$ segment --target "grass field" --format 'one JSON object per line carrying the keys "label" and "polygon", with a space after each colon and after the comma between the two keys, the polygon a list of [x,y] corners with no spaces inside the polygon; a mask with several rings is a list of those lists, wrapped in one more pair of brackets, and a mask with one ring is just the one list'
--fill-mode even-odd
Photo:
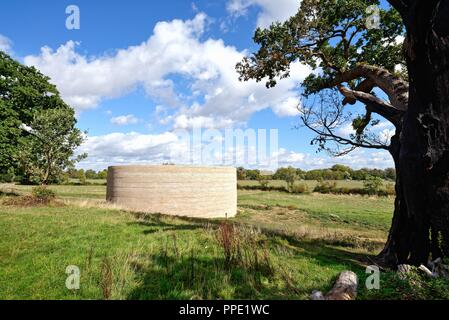
{"label": "grass field", "polygon": [[[342,270],[354,270],[359,276],[360,286],[359,299],[416,299],[423,298],[448,299],[448,285],[437,280],[430,282],[415,278],[405,281],[398,279],[394,273],[383,273],[381,280],[381,291],[368,291],[363,285],[366,278],[365,267],[382,247],[390,224],[393,200],[388,198],[307,194],[295,195],[273,192],[239,191],[239,214],[228,222],[238,243],[231,252],[233,258],[229,260],[221,240],[225,229],[222,221],[212,220],[208,221],[129,213],[104,203],[105,186],[51,186],[61,200],[49,206],[26,207],[6,205],[12,193],[28,194],[31,188],[22,186],[0,185],[1,194],[0,201],[0,299],[308,299],[313,290],[328,291]],[[70,265],[77,265],[81,271],[80,291],[72,291],[65,288],[66,268]]]}

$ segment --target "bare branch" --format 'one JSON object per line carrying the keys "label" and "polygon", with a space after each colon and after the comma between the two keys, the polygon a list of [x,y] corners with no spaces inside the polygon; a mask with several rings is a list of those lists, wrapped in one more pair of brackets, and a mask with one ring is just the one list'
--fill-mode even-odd
{"label": "bare branch", "polygon": [[[389,141],[383,142],[374,135],[370,135],[364,132],[367,127],[371,122],[371,111],[367,110],[367,114],[365,117],[366,122],[355,135],[351,135],[349,138],[344,137],[337,133],[339,128],[348,124],[352,117],[350,114],[345,115],[344,107],[339,100],[337,91],[330,93],[320,93],[318,106],[313,102],[313,107],[301,109],[301,118],[303,125],[315,133],[316,137],[312,140],[312,144],[318,144],[320,150],[325,150],[335,156],[341,156],[349,153],[357,148],[380,149],[389,150]],[[335,143],[334,149],[327,146],[328,143]]]}
{"label": "bare branch", "polygon": [[338,88],[340,92],[346,99],[351,100],[356,100],[364,103],[369,111],[376,113],[383,117],[392,123],[397,127],[400,125],[401,119],[403,115],[404,111],[396,109],[394,106],[379,98],[371,94],[360,91],[351,90],[343,86],[339,86]]}

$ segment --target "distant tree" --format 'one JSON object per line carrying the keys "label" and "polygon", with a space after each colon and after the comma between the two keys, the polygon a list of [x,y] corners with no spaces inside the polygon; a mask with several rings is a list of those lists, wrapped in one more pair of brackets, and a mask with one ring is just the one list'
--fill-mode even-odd
{"label": "distant tree", "polygon": [[87,184],[87,179],[86,174],[84,169],[79,169],[81,170],[78,170],[77,178],[78,178],[80,184],[83,185]]}
{"label": "distant tree", "polygon": [[250,180],[257,181],[260,179],[261,175],[260,170],[247,170],[246,173],[246,179]]}
{"label": "distant tree", "polygon": [[19,141],[19,150],[17,154],[18,163],[26,179],[30,182],[45,185],[49,183],[58,181],[66,170],[73,167],[75,163],[85,158],[85,154],[74,157],[74,152],[76,148],[80,146],[84,139],[82,133],[75,126],[76,122],[73,109],[69,108],[59,108],[55,109],[42,110],[35,113],[30,125],[22,128],[26,133]]}
{"label": "distant tree", "polygon": [[87,169],[85,173],[86,179],[95,179],[97,178],[97,174],[96,171],[95,171],[91,169],[88,170]]}
{"label": "distant tree", "polygon": [[98,172],[97,177],[95,178],[102,180],[108,179],[107,178],[108,171],[106,168],[105,170]]}
{"label": "distant tree", "polygon": [[385,170],[385,178],[389,180],[393,180],[393,182],[396,178],[396,170],[393,168],[388,168],[386,169]]}
{"label": "distant tree", "polygon": [[368,176],[364,182],[364,190],[370,195],[374,195],[378,193],[383,185],[383,181],[382,179],[378,177]]}
{"label": "distant tree", "polygon": [[287,167],[289,168],[285,168],[285,169],[282,176],[283,176],[283,180],[286,182],[289,192],[292,192],[296,180],[298,180],[298,176],[297,171],[296,169],[292,167]]}
{"label": "distant tree", "polygon": [[246,172],[245,168],[241,167],[237,168],[237,179],[240,180],[246,180],[247,176],[246,178]]}

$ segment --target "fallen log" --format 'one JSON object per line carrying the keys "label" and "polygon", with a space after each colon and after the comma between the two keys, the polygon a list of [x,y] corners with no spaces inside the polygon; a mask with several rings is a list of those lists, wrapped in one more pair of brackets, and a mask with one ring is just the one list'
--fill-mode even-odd
{"label": "fallen log", "polygon": [[353,300],[356,298],[357,294],[358,280],[357,276],[354,272],[348,271],[343,271],[340,275],[335,284],[333,288],[325,295],[318,291],[313,291],[311,298],[313,300]]}

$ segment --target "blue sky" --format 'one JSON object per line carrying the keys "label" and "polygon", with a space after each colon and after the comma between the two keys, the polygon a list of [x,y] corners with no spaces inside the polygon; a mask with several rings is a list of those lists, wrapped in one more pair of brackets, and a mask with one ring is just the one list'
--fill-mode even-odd
{"label": "blue sky", "polygon": [[[79,129],[88,130],[88,139],[79,151],[89,153],[89,158],[79,165],[85,168],[101,169],[113,164],[174,162],[181,163],[186,149],[174,134],[175,130],[188,130],[197,125],[210,129],[223,130],[230,127],[248,129],[279,129],[279,165],[292,165],[306,169],[330,166],[338,162],[357,167],[388,167],[393,165],[387,152],[370,152],[361,150],[343,158],[336,159],[322,153],[318,154],[310,142],[312,135],[307,129],[293,129],[299,122],[296,106],[300,103],[300,83],[312,70],[295,62],[291,78],[281,82],[277,88],[269,90],[262,84],[238,82],[234,66],[247,53],[256,50],[251,38],[257,25],[263,27],[276,20],[283,20],[295,13],[299,4],[298,0],[222,0],[212,1],[200,0],[130,1],[84,0],[61,1],[6,0],[1,3],[0,18],[0,48],[27,65],[33,65],[49,76],[57,86],[66,102],[76,109]],[[66,25],[66,7],[76,4],[80,10],[81,30],[67,30]]]}

